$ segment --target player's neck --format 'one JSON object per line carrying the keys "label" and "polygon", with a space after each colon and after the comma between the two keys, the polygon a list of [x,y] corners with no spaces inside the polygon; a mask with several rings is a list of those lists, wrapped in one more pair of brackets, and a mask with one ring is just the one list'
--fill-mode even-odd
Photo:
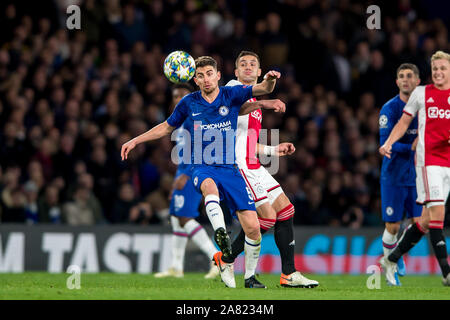
{"label": "player's neck", "polygon": [[202,97],[209,103],[212,103],[217,97],[220,91],[219,87],[216,88],[216,89],[211,92],[207,93],[203,91],[201,93]]}
{"label": "player's neck", "polygon": [[402,92],[399,93],[400,100],[401,100],[406,103],[407,103],[410,96],[410,94],[406,94]]}
{"label": "player's neck", "polygon": [[245,81],[241,79],[238,78],[236,79],[244,85],[248,85],[247,86],[253,85],[252,86],[257,84],[257,80],[253,81]]}
{"label": "player's neck", "polygon": [[447,82],[447,83],[440,85],[434,84],[434,85],[437,89],[445,91],[445,90],[449,90],[450,88],[450,82]]}

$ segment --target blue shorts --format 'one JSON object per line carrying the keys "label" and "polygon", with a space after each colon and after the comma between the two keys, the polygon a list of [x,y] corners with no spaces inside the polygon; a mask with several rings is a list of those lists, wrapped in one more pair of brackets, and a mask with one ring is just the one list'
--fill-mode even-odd
{"label": "blue shorts", "polygon": [[407,219],[408,218],[420,217],[422,212],[422,207],[416,203],[417,195],[416,186],[407,186],[403,187],[381,184],[381,200],[383,221],[388,222],[397,222],[402,221],[405,211]]}
{"label": "blue shorts", "polygon": [[247,210],[257,211],[251,194],[241,174],[236,166],[193,165],[192,168],[192,180],[196,189],[200,192],[200,186],[205,179],[210,178],[215,182],[219,191],[220,200],[226,202],[232,216],[236,218],[236,211]]}
{"label": "blue shorts", "polygon": [[199,215],[199,206],[202,199],[202,195],[196,189],[193,184],[192,179],[188,179],[183,189],[179,190],[174,190],[172,196],[170,204],[169,212],[170,214],[178,217],[182,217],[197,218]]}

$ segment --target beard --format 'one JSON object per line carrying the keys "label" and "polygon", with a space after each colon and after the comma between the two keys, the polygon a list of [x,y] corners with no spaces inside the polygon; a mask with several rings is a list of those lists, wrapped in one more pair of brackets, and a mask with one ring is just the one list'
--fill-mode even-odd
{"label": "beard", "polygon": [[207,89],[205,88],[202,90],[207,94],[211,93],[218,87],[216,86],[212,86]]}

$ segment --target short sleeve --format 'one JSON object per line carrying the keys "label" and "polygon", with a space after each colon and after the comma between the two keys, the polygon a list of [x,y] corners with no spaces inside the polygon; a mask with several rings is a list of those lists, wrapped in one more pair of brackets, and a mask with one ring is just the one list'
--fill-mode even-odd
{"label": "short sleeve", "polygon": [[227,87],[225,88],[229,88],[229,92],[231,100],[232,105],[235,106],[239,106],[239,107],[252,97],[252,86],[242,85],[236,85],[232,87]]}
{"label": "short sleeve", "polygon": [[176,106],[173,112],[169,117],[166,122],[171,126],[176,128],[180,127],[188,116],[188,105],[187,100],[188,96],[185,96]]}
{"label": "short sleeve", "polygon": [[415,117],[420,108],[424,107],[426,105],[424,104],[425,96],[424,98],[425,92],[425,87],[423,86],[419,86],[414,89],[414,90],[408,100],[408,101],[403,110],[403,112],[413,117]]}

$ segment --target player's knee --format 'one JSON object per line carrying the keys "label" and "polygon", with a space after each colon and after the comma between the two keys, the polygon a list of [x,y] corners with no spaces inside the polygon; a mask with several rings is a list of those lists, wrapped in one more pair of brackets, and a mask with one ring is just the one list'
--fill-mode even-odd
{"label": "player's knee", "polygon": [[398,233],[400,229],[400,222],[390,223],[392,222],[386,222],[385,225],[386,230],[390,233],[394,235]]}
{"label": "player's knee", "polygon": [[179,225],[182,227],[184,227],[186,223],[190,220],[192,219],[190,218],[182,217],[178,217]]}
{"label": "player's knee", "polygon": [[429,231],[429,227],[430,219],[428,218],[423,218],[425,219],[421,219],[416,223],[418,224],[421,231],[425,233]]}
{"label": "player's knee", "polygon": [[202,183],[200,188],[204,196],[207,195],[211,194],[215,194],[218,195],[218,191],[217,187],[215,183],[211,178],[206,178]]}
{"label": "player's knee", "polygon": [[259,221],[258,223],[257,219],[254,223],[252,220],[252,222],[247,224],[245,229],[245,233],[247,237],[253,240],[257,240],[261,237]]}
{"label": "player's knee", "polygon": [[275,220],[277,215],[276,211],[274,209],[270,204],[269,202],[266,202],[261,205],[260,205],[256,208],[257,210],[258,218],[261,219],[268,219]]}

